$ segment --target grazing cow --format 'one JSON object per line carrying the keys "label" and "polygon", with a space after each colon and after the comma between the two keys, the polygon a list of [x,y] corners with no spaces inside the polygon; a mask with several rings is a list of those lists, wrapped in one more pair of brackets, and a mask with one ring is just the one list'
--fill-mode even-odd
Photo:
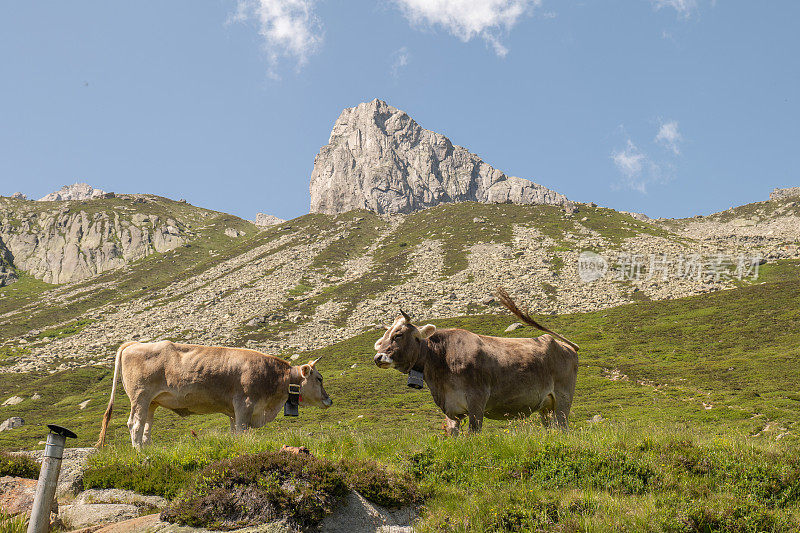
{"label": "grazing cow", "polygon": [[328,408],[333,403],[323,387],[323,378],[314,366],[319,359],[300,366],[293,366],[281,359],[252,350],[226,347],[213,347],[160,341],[153,343],[126,342],[117,350],[112,385],[111,398],[103,418],[98,447],[103,445],[113,408],[117,379],[121,369],[123,386],[132,403],[128,422],[132,443],[136,449],[148,443],[155,410],[160,406],[169,409],[182,416],[193,414],[222,413],[230,416],[231,430],[235,432],[262,426],[275,418],[288,399],[290,386],[300,386],[300,404]]}
{"label": "grazing cow", "polygon": [[578,367],[578,346],[534,321],[527,313],[520,310],[506,292],[500,289],[498,295],[500,302],[522,321],[548,333],[536,338],[505,338],[480,335],[461,329],[438,329],[430,324],[417,328],[405,311],[375,344],[375,364],[382,368],[392,367],[404,373],[414,370],[422,373],[435,402],[445,414],[448,434],[457,434],[462,419],[468,416],[470,432],[480,431],[484,416],[491,419],[505,419],[539,413],[544,424],[549,427],[553,423],[566,430],[575,387]]}

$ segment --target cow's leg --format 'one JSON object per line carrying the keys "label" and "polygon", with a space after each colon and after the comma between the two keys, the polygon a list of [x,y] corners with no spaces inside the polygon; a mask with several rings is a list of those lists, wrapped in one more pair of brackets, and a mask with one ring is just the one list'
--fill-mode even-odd
{"label": "cow's leg", "polygon": [[566,431],[568,428],[568,421],[569,413],[571,409],[572,397],[562,394],[557,394],[556,397],[554,413],[555,423],[558,427]]}
{"label": "cow's leg", "polygon": [[235,418],[233,417],[229,417],[230,423],[230,429],[232,433],[235,433],[236,431]]}
{"label": "cow's leg", "polygon": [[470,432],[475,433],[480,432],[482,428],[483,419],[484,415],[483,411],[475,411],[469,413],[469,428]]}
{"label": "cow's leg", "polygon": [[557,407],[557,403],[555,395],[551,392],[547,396],[540,409],[539,412],[543,425],[548,428],[552,427],[555,417],[555,411]]}
{"label": "cow's leg", "polygon": [[467,396],[467,403],[469,426],[470,432],[476,433],[481,431],[487,401],[488,397],[488,393],[481,393],[473,392],[472,394]]}
{"label": "cow's leg", "polygon": [[142,439],[142,444],[146,445],[150,443],[150,433],[153,422],[154,414],[158,406],[155,402],[152,402],[148,408],[143,430]]}
{"label": "cow's leg", "polygon": [[234,400],[234,413],[235,415],[234,432],[239,432],[246,431],[249,427],[250,420],[252,419],[253,413],[253,406],[246,399]]}
{"label": "cow's leg", "polygon": [[131,436],[132,446],[137,449],[141,449],[144,429],[147,416],[150,405],[150,401],[143,401],[143,398],[138,397],[131,400],[131,411],[128,422],[128,426]]}
{"label": "cow's leg", "polygon": [[446,415],[445,423],[445,427],[447,435],[452,436],[457,436],[459,433],[459,429],[461,420],[458,418],[451,418]]}

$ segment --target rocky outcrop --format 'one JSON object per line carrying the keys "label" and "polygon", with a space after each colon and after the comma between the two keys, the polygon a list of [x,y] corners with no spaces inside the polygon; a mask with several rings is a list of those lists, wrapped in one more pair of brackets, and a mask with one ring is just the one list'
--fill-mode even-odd
{"label": "rocky outcrop", "polygon": [[528,180],[509,176],[487,164],[464,148],[453,144],[445,136],[422,128],[404,112],[376,99],[344,110],[334,125],[329,141],[316,156],[310,184],[311,212],[334,214],[356,209],[365,209],[378,213],[406,213],[447,202],[474,201],[486,203],[550,204],[563,205],[569,203],[565,196]]}
{"label": "rocky outcrop", "polygon": [[0,239],[0,287],[8,285],[14,282],[18,279],[12,263],[13,257],[10,251],[6,247],[1,238]]}
{"label": "rocky outcrop", "polygon": [[[34,499],[36,490],[37,480],[8,476],[2,476],[0,479],[0,508],[5,515],[12,516],[30,512]],[[52,509],[57,512],[59,503],[55,500]]]}
{"label": "rocky outcrop", "polygon": [[186,242],[187,237],[185,227],[174,219],[139,213],[121,215],[117,210],[110,209],[106,211],[74,210],[67,207],[44,210],[30,208],[30,201],[22,206],[4,205],[0,199],[0,242],[10,254],[14,267],[48,283],[63,283],[81,280],[102,272],[119,267],[157,252],[167,252]]}
{"label": "rocky outcrop", "polygon": [[80,200],[85,200],[95,198],[104,197],[107,193],[100,189],[96,189],[85,183],[77,183],[70,185],[65,185],[59,190],[43,197],[37,201],[57,201]]}
{"label": "rocky outcrop", "polygon": [[268,214],[262,213],[257,213],[255,220],[255,225],[261,227],[266,227],[279,224],[285,222],[285,220]]}
{"label": "rocky outcrop", "polygon": [[20,192],[16,192],[11,195],[11,198],[25,200],[27,200],[27,196],[24,194]]}
{"label": "rocky outcrop", "polygon": [[769,197],[771,201],[776,201],[789,198],[795,198],[800,199],[800,187],[792,187],[788,188],[774,188]]}

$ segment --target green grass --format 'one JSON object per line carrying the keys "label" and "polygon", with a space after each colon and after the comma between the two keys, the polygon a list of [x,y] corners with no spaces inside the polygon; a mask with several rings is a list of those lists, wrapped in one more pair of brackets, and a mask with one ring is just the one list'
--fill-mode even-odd
{"label": "green grass", "polygon": [[[4,287],[0,287],[0,309],[9,310],[32,303],[36,302],[38,297],[47,290],[57,286],[42,281],[35,278],[24,271],[16,269],[18,280],[10,285]],[[15,307],[11,307],[12,302]]]}
{"label": "green grass", "polygon": [[0,510],[0,533],[26,533],[28,525],[28,519],[23,513],[15,516],[11,516]]}
{"label": "green grass", "polygon": [[[219,525],[226,495],[245,493],[243,508],[256,499],[276,517],[283,515],[307,525],[289,509],[280,508],[288,499],[278,487],[285,486],[286,477],[328,484],[317,503],[304,511],[317,520],[343,485],[357,488],[380,503],[395,508],[414,501],[421,502],[417,531],[519,531],[523,530],[596,531],[792,531],[800,526],[800,463],[794,446],[777,443],[758,443],[744,437],[713,437],[697,431],[688,434],[678,427],[600,423],[566,433],[545,430],[529,421],[516,421],[502,430],[449,438],[421,427],[400,429],[387,424],[381,431],[365,431],[346,426],[320,431],[311,428],[271,433],[255,431],[239,437],[213,432],[198,438],[184,437],[168,445],[154,446],[137,455],[126,445],[109,448],[92,457],[83,483],[87,487],[119,486],[166,495],[176,500],[168,514],[175,520],[193,525]],[[317,460],[285,459],[274,453],[283,443],[308,446]],[[243,492],[243,483],[252,488]]]}
{"label": "green grass", "polygon": [[294,297],[301,296],[313,290],[313,286],[305,279],[301,279],[299,283],[294,287],[287,292],[288,295]]}
{"label": "green grass", "polygon": [[36,336],[41,339],[66,337],[80,332],[88,325],[96,321],[92,319],[79,319],[60,327],[44,330]]}

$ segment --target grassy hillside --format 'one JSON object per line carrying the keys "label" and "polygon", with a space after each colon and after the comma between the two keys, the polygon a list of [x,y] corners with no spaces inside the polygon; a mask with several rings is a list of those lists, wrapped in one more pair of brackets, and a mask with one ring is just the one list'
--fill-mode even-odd
{"label": "grassy hillside", "polygon": [[[579,382],[572,419],[578,427],[597,414],[610,421],[631,423],[650,422],[656,415],[660,422],[701,429],[705,433],[755,435],[764,440],[786,433],[781,439],[794,442],[797,438],[799,378],[794,370],[800,358],[800,330],[800,261],[785,261],[766,266],[758,283],[736,289],[670,301],[642,302],[596,312],[545,318],[544,323],[581,345]],[[343,425],[363,429],[421,427],[438,430],[442,420],[427,391],[415,391],[405,386],[405,377],[392,370],[380,370],[372,364],[373,343],[382,332],[373,330],[331,346],[303,354],[300,361],[322,356],[321,368],[336,406],[325,411],[306,409],[298,419],[281,419],[261,432],[282,431],[287,428],[318,429]],[[91,443],[110,390],[110,368],[90,367],[40,376],[0,375],[0,397],[41,395],[41,399],[0,408],[0,418],[19,414],[30,423],[14,432],[0,433],[0,443],[4,448],[36,445],[41,430],[35,424],[54,421],[76,428],[82,444]],[[194,417],[185,419],[161,410],[157,416],[158,439],[174,438],[196,429],[227,428],[225,417]],[[537,335],[527,327],[506,335],[503,331],[513,320],[505,314],[464,317],[432,321],[441,327],[455,326],[486,334],[520,336]],[[126,417],[127,397],[119,390],[113,433],[118,440],[127,440]],[[486,421],[491,431],[506,429],[506,423]],[[77,405],[88,399],[90,404],[82,411]],[[45,405],[56,405],[56,410],[43,410]]]}
{"label": "grassy hillside", "polygon": [[[104,208],[130,215],[176,213],[193,237],[186,245],[78,283],[53,287],[42,283],[21,272],[19,282],[0,291],[0,344],[11,350],[28,350],[30,357],[20,358],[26,371],[35,368],[62,369],[109,357],[114,344],[137,334],[142,338],[170,338],[196,342],[244,345],[277,353],[291,353],[340,341],[373,327],[377,321],[387,319],[400,299],[413,312],[438,317],[492,313],[484,298],[498,284],[513,285],[533,307],[549,314],[605,308],[632,301],[669,298],[717,289],[725,285],[686,279],[668,283],[612,281],[617,253],[623,249],[646,259],[650,253],[666,253],[673,257],[702,250],[708,255],[721,248],[733,253],[757,249],[765,254],[783,242],[796,218],[781,219],[778,226],[789,228],[778,236],[746,240],[725,236],[704,241],[702,228],[688,238],[681,228],[692,221],[644,222],[610,209],[582,205],[571,215],[554,206],[462,203],[444,205],[389,220],[361,210],[334,216],[311,214],[256,232],[252,225],[235,217],[155,197],[143,205],[122,198],[95,200],[109,204]],[[585,250],[602,252],[611,266],[607,278],[590,284],[575,283],[578,254]],[[762,215],[767,218],[794,214],[791,204],[774,204]],[[63,330],[62,334],[44,339],[39,335],[46,330]],[[244,230],[246,234],[235,239],[225,234],[228,229]],[[91,326],[78,330],[73,324],[91,319]],[[794,247],[780,253],[800,255]],[[729,236],[731,229],[723,226],[721,233]]]}
{"label": "grassy hillside", "polygon": [[[156,253],[120,269],[111,270],[87,280],[63,286],[58,290],[51,292],[56,286],[35,279],[23,272],[18,272],[21,280],[0,290],[0,342],[20,336],[32,330],[39,330],[74,319],[87,311],[134,297],[206,269],[227,253],[233,255],[246,248],[256,234],[256,228],[250,223],[234,216],[197,207],[165,198],[149,196],[141,203],[130,198],[114,198],[67,202],[32,202],[7,198],[0,198],[0,206],[3,216],[11,226],[18,225],[21,217],[34,217],[60,206],[65,214],[84,212],[90,215],[100,212],[116,214],[122,219],[130,218],[134,215],[154,215],[162,219],[175,218],[187,231],[190,239],[187,244],[166,253]],[[236,240],[224,234],[228,228],[245,232],[245,236]],[[67,301],[53,302],[68,293]]]}
{"label": "grassy hillside", "polygon": [[[422,531],[511,531],[528,528],[603,531],[793,531],[799,526],[800,470],[797,460],[800,385],[796,370],[800,356],[800,261],[784,261],[765,266],[757,283],[740,288],[671,301],[642,302],[596,312],[545,318],[544,323],[581,345],[579,374],[570,435],[546,434],[536,420],[509,422],[488,421],[481,437],[442,438],[441,415],[427,392],[407,389],[404,375],[372,365],[372,345],[381,332],[371,331],[326,348],[305,353],[303,359],[323,356],[320,366],[335,404],[330,410],[303,409],[298,419],[281,418],[240,440],[227,437],[228,420],[221,416],[182,418],[162,410],[157,413],[154,429],[155,447],[139,458],[132,456],[125,424],[129,403],[120,391],[111,431],[113,446],[95,459],[95,466],[130,464],[148,456],[147,463],[169,460],[185,469],[188,476],[214,459],[273,449],[284,443],[308,446],[315,453],[333,459],[352,457],[376,459],[398,471],[412,473],[427,493]],[[0,407],[0,417],[22,416],[28,424],[0,435],[3,449],[34,448],[46,433],[43,423],[56,422],[76,430],[80,446],[94,442],[110,388],[110,370],[97,367],[40,376],[1,375],[0,398],[18,395],[26,399],[16,406]],[[465,327],[480,333],[500,335],[512,320],[506,315],[480,315],[435,321],[436,325]],[[536,334],[526,328],[510,334],[524,336]]]}

